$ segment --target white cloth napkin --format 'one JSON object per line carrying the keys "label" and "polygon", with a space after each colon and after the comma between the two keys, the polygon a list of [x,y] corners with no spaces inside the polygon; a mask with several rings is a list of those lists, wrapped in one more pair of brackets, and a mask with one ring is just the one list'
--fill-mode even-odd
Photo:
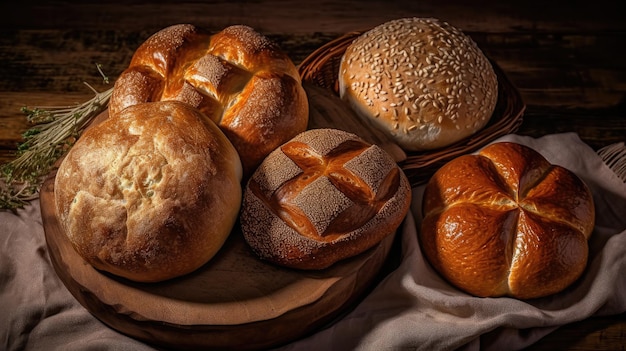
{"label": "white cloth napkin", "polygon": [[[619,314],[626,311],[626,245],[626,185],[605,165],[600,157],[574,134],[556,134],[536,139],[512,135],[500,139],[526,144],[543,154],[549,161],[566,167],[578,174],[590,187],[594,195],[597,216],[595,229],[590,240],[590,263],[582,278],[567,290],[552,296],[531,301],[522,301],[509,298],[476,298],[460,292],[441,279],[430,267],[421,254],[417,237],[421,199],[423,186],[414,189],[413,209],[401,227],[402,259],[400,265],[351,311],[330,326],[308,337],[278,349],[283,350],[449,350],[453,349],[476,350],[521,349],[562,325],[597,315]],[[0,350],[154,350],[147,345],[118,333],[98,321],[73,298],[56,275],[49,259],[41,220],[39,203],[36,199],[29,206],[14,213],[0,210],[0,311]]]}
{"label": "white cloth napkin", "polygon": [[51,263],[47,248],[41,217],[39,200],[33,200],[29,205],[14,213],[0,210],[0,312],[0,349],[8,351],[31,350],[153,350],[139,342],[123,336],[100,322],[76,301],[57,276]]}

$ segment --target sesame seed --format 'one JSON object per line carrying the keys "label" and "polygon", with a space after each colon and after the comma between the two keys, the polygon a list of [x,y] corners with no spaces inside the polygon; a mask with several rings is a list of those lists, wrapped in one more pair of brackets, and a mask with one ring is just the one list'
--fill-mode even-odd
{"label": "sesame seed", "polygon": [[[455,128],[479,128],[489,119],[497,100],[497,79],[488,60],[484,57],[475,43],[461,31],[446,23],[438,20],[417,18],[406,18],[392,21],[374,28],[355,40],[346,51],[352,53],[347,60],[342,61],[342,77],[350,76],[346,83],[352,88],[354,95],[368,97],[360,101],[371,107],[371,115],[377,118],[383,113],[393,110],[391,114],[384,115],[392,129],[398,129],[397,122],[399,118],[405,118],[410,121],[430,121],[420,125],[416,124],[401,126],[403,131],[427,128],[433,123],[442,123],[444,119],[455,124]],[[358,67],[367,67],[365,72],[358,73]],[[357,85],[353,84],[355,80],[363,82]],[[382,102],[387,105],[376,107]],[[463,113],[459,115],[459,109],[463,109]]]}

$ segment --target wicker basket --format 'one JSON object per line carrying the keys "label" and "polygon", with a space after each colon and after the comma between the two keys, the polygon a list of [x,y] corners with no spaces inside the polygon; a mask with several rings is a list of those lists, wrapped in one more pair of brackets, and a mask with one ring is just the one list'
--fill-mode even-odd
{"label": "wicker basket", "polygon": [[[407,152],[407,157],[399,163],[413,186],[425,183],[436,170],[450,160],[460,155],[473,152],[499,137],[515,132],[521,124],[525,105],[519,92],[497,64],[490,60],[498,79],[498,100],[490,122],[481,130],[473,135],[444,148],[421,152]],[[325,44],[306,57],[298,67],[303,83],[312,84],[330,90],[338,97],[338,75],[341,58],[347,48],[362,32],[350,32]]]}

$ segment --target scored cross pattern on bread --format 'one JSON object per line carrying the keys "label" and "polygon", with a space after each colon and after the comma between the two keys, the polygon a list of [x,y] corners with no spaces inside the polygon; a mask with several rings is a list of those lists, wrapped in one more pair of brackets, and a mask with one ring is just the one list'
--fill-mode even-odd
{"label": "scored cross pattern on bread", "polygon": [[[338,145],[326,155],[319,154],[305,143],[299,142],[290,142],[281,147],[283,153],[302,169],[302,173],[284,183],[267,198],[256,181],[250,183],[251,191],[265,203],[279,217],[295,230],[315,240],[331,241],[366,224],[397,191],[400,184],[400,170],[396,167],[388,167],[389,171],[378,184],[370,184],[349,167],[352,161],[360,157],[368,157],[371,152],[378,152],[365,142],[349,140]],[[329,221],[319,217],[326,214],[323,207],[334,206],[338,213]],[[310,201],[321,196],[325,197],[323,201]]]}
{"label": "scored cross pattern on bread", "polygon": [[404,174],[390,156],[378,146],[369,144],[353,134],[333,129],[313,129],[302,133],[270,154],[259,167],[248,182],[244,196],[241,220],[244,236],[252,248],[260,257],[285,266],[306,269],[319,269],[328,267],[338,260],[353,256],[370,248],[395,231],[406,214],[410,203],[410,186]]}

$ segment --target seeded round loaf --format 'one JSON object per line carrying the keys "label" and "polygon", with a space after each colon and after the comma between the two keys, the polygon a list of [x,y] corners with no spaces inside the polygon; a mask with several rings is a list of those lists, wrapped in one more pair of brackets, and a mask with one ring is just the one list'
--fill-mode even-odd
{"label": "seeded round loaf", "polygon": [[286,267],[309,270],[326,268],[343,259],[354,256],[372,247],[395,232],[408,211],[411,199],[411,190],[408,180],[389,154],[379,147],[365,142],[354,134],[334,129],[312,129],[300,134],[277,149],[266,158],[248,182],[245,191],[240,219],[245,240],[260,258]]}
{"label": "seeded round loaf", "polygon": [[306,129],[308,121],[308,101],[297,70],[290,58],[273,42],[250,27],[242,25],[230,26],[212,35],[190,24],[180,24],[165,28],[151,36],[135,51],[129,66],[116,81],[109,105],[110,116],[114,116],[126,107],[145,102],[171,100],[184,102],[200,110],[218,125],[234,145],[240,156],[245,175],[250,175],[264,157],[280,145]]}
{"label": "seeded round loaf", "polygon": [[452,284],[473,295],[487,297],[508,296],[525,299],[547,296],[561,291],[578,279],[585,269],[588,256],[588,241],[594,226],[595,212],[592,194],[584,182],[568,169],[549,163],[541,154],[530,148],[519,144],[502,142],[490,145],[475,155],[465,155],[452,160],[437,171],[426,186],[423,199],[423,211],[424,217],[419,236],[422,250],[433,267]]}
{"label": "seeded round loaf", "polygon": [[59,167],[55,182],[55,201],[60,224],[77,253],[95,268],[135,281],[154,282],[181,276],[198,268],[211,259],[222,246],[235,224],[241,204],[241,165],[236,150],[216,125],[202,116],[200,112],[188,105],[180,102],[156,102],[136,105],[119,112],[116,118],[110,118],[86,131],[71,149]]}
{"label": "seeded round loaf", "polygon": [[489,61],[471,38],[458,29],[443,21],[429,18],[403,18],[384,23],[358,36],[346,50],[341,61],[338,80],[340,95],[363,120],[387,132],[403,149],[411,151],[429,150],[445,147],[476,133],[488,123],[496,106],[498,91],[497,77]]}

